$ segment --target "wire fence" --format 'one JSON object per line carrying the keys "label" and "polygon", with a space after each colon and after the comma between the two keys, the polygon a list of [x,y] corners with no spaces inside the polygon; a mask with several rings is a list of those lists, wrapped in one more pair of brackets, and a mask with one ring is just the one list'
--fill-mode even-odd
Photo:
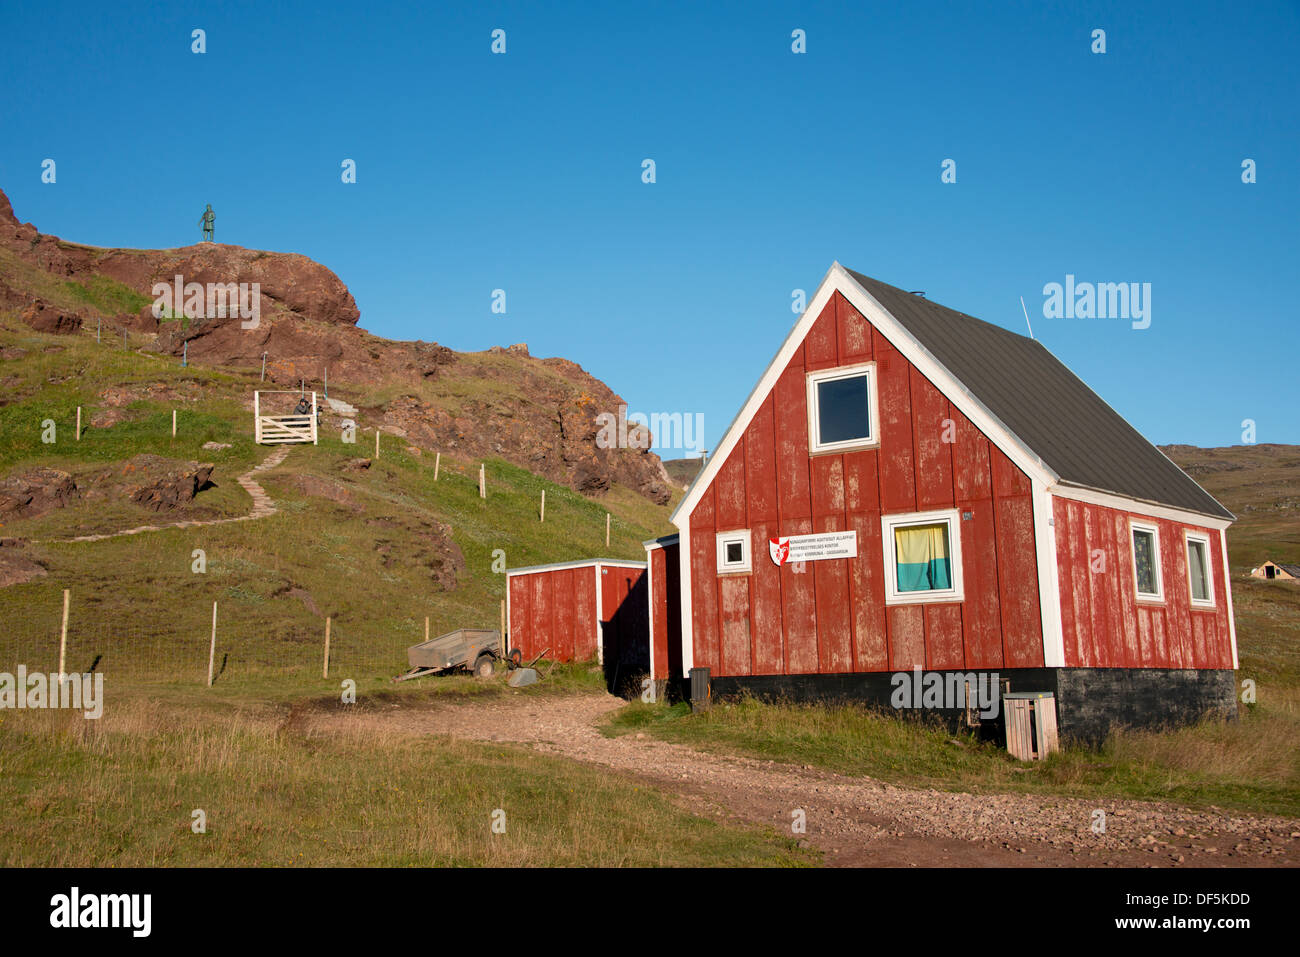
{"label": "wire fence", "polygon": [[[111,611],[101,603],[74,590],[70,592],[65,633],[62,593],[48,588],[25,594],[0,593],[0,673],[16,674],[20,665],[29,673],[57,674],[62,653],[64,673],[102,673],[134,682],[207,683],[210,661],[215,684],[263,678],[325,678],[326,621],[322,618],[275,620],[234,600],[217,600],[215,638],[211,602],[180,615],[175,605],[164,601],[133,603],[129,615]],[[424,619],[388,619],[378,635],[373,622],[329,619],[328,678],[338,680],[392,677],[406,670],[406,648],[424,639]]]}

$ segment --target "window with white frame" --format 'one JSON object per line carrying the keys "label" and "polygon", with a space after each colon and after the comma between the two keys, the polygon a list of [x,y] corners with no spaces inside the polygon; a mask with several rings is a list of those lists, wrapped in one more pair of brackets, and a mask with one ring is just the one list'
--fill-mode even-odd
{"label": "window with white frame", "polygon": [[1214,599],[1211,568],[1210,538],[1207,534],[1185,531],[1185,538],[1187,557],[1190,602],[1193,606],[1204,607],[1214,607]]}
{"label": "window with white frame", "polygon": [[878,442],[878,418],[875,367],[874,362],[810,373],[807,377],[810,452],[836,451],[875,446]]}
{"label": "window with white frame", "polygon": [[1159,537],[1158,526],[1142,523],[1130,522],[1136,595],[1140,599],[1157,601],[1163,599]]}
{"label": "window with white frame", "polygon": [[882,516],[882,525],[886,594],[886,604],[896,604],[963,600],[963,588],[960,537],[960,518],[957,509],[930,512]]}
{"label": "window with white frame", "polygon": [[717,569],[718,573],[739,572],[751,572],[751,559],[750,532],[746,529],[718,532],[716,537]]}

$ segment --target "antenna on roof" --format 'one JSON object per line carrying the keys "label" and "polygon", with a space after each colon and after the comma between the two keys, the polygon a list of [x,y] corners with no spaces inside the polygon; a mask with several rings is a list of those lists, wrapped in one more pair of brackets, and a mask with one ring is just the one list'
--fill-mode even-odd
{"label": "antenna on roof", "polygon": [[910,294],[918,296],[925,299],[925,292],[923,291],[915,290],[910,292]]}
{"label": "antenna on roof", "polygon": [[1027,325],[1029,328],[1029,335],[1032,341],[1034,338],[1032,329],[1024,302],[1023,297],[1021,295],[1020,300],[1025,317]]}

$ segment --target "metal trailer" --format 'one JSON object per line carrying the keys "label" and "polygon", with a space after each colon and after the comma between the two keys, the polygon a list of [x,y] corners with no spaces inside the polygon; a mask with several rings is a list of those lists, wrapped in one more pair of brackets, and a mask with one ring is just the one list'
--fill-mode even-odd
{"label": "metal trailer", "polygon": [[411,667],[407,672],[392,679],[399,681],[431,674],[444,673],[464,669],[480,677],[489,677],[493,672],[493,663],[498,660],[505,660],[500,632],[496,630],[463,628],[408,647],[408,662]]}

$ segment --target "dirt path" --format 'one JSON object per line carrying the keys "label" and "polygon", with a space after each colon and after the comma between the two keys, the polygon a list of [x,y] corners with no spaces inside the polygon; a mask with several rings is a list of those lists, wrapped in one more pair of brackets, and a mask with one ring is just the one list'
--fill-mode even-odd
{"label": "dirt path", "polygon": [[254,506],[247,515],[218,519],[185,521],[160,525],[147,525],[112,533],[88,535],[56,540],[47,540],[40,544],[52,544],[70,542],[88,542],[167,529],[209,526],[262,518],[276,513],[276,506],[269,496],[255,479],[255,473],[275,468],[283,462],[290,450],[290,446],[282,445],[249,471],[237,477],[237,481],[251,497]]}
{"label": "dirt path", "polygon": [[[1295,866],[1300,860],[1300,821],[1184,808],[1157,803],[998,794],[981,795],[894,786],[865,777],[848,777],[825,771],[740,757],[714,755],[635,733],[612,739],[600,734],[596,725],[625,702],[608,694],[542,697],[512,691],[511,695],[415,710],[393,705],[383,710],[313,714],[309,723],[315,728],[372,723],[382,727],[483,741],[519,743],[543,752],[609,768],[661,787],[698,814],[765,825],[790,834],[795,809],[806,814],[806,833],[794,835],[822,851],[827,864],[845,866]],[[1106,833],[1094,835],[1091,828],[1098,807],[1106,812]]]}

